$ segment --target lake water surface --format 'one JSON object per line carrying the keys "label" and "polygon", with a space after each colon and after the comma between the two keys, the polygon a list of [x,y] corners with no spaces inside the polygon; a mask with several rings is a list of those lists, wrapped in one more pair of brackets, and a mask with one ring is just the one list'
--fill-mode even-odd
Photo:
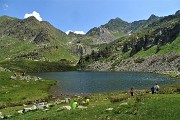
{"label": "lake water surface", "polygon": [[41,77],[47,79],[58,80],[57,85],[56,85],[51,89],[55,92],[54,93],[59,95],[62,94],[82,94],[97,93],[110,92],[124,90],[128,90],[132,87],[136,89],[151,88],[157,81],[160,86],[162,85],[169,84],[177,81],[177,79],[170,78],[163,75],[156,74],[152,73],[132,72],[94,72],[76,71],[72,71],[70,72],[53,72],[35,73],[31,73],[31,75],[33,75]]}

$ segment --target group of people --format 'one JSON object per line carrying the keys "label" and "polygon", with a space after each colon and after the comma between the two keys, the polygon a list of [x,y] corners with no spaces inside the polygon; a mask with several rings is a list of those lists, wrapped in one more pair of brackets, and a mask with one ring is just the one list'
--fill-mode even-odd
{"label": "group of people", "polygon": [[157,94],[159,93],[159,85],[156,83],[155,85],[151,87],[151,91],[153,95],[154,93]]}
{"label": "group of people", "polygon": [[[72,104],[72,109],[74,109],[78,107],[78,103],[76,99],[75,99],[73,103]],[[87,105],[85,106],[89,105],[90,101],[90,99],[86,97],[85,98],[85,102],[84,100],[83,105]]]}
{"label": "group of people", "polygon": [[[151,90],[152,94],[158,94],[159,92],[159,85],[156,83],[155,85],[151,87]],[[135,93],[134,88],[131,88],[130,91],[131,96],[134,96]]]}

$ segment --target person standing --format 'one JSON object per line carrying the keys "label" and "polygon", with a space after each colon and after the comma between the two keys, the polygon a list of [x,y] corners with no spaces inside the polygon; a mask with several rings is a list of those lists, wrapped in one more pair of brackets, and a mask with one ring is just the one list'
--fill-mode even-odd
{"label": "person standing", "polygon": [[130,92],[131,96],[134,96],[134,89],[132,88],[131,87]]}
{"label": "person standing", "polygon": [[158,94],[159,92],[159,85],[156,83],[154,86],[154,93]]}

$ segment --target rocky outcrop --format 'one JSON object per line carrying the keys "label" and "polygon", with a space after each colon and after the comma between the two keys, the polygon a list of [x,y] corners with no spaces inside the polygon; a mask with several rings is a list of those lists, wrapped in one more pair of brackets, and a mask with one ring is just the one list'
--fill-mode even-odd
{"label": "rocky outcrop", "polygon": [[[125,43],[123,46],[122,52],[124,52],[124,53],[130,50],[130,56],[132,56],[142,49],[146,50],[155,45],[161,46],[167,44],[165,43],[171,42],[177,37],[180,32],[180,22],[178,22],[174,25],[172,25],[169,27],[161,28],[157,29],[151,34],[144,34],[143,36],[139,37],[137,36]],[[158,53],[158,48],[157,51]]]}
{"label": "rocky outcrop", "polygon": [[95,71],[108,71],[112,66],[111,67],[112,63],[113,62],[101,62],[98,61],[94,62],[94,63],[87,66],[87,70],[88,69]]}
{"label": "rocky outcrop", "polygon": [[172,71],[172,72],[176,71],[180,71],[180,54],[175,52],[170,52],[166,54],[161,56],[159,55],[155,55],[149,56],[145,58],[140,58],[128,59],[124,60],[119,64],[116,67],[115,65],[115,70],[118,71],[135,71],[152,72],[159,72]]}
{"label": "rocky outcrop", "polygon": [[80,43],[76,45],[75,54],[77,54],[81,56],[84,54],[85,54],[85,49],[82,44],[81,45]]}
{"label": "rocky outcrop", "polygon": [[137,30],[143,29],[144,27],[149,25],[153,23],[154,22],[156,22],[160,20],[162,18],[157,16],[156,17],[153,13],[147,20],[143,20],[135,21],[129,24],[129,25],[126,29],[126,31],[131,31],[132,33],[136,31]]}
{"label": "rocky outcrop", "polygon": [[0,24],[0,35],[6,36],[10,36],[17,39],[29,42],[34,42],[38,44],[44,42],[49,42],[49,41],[58,39],[59,36],[57,35],[60,35],[65,38],[66,34],[59,30],[58,30],[51,25],[47,22],[43,21],[43,22],[38,21],[35,17],[31,16],[33,17],[28,17],[27,19],[19,20],[21,19],[9,20],[5,21]]}
{"label": "rocky outcrop", "polygon": [[29,52],[29,53],[17,56],[16,58],[15,56],[16,59],[21,58],[25,58],[34,59],[38,59],[39,57],[39,52]]}
{"label": "rocky outcrop", "polygon": [[93,43],[96,44],[110,43],[110,42],[114,41],[115,37],[113,35],[107,28],[103,27],[97,27],[99,28],[94,28],[90,30],[87,34],[87,36],[92,37],[93,37]]}
{"label": "rocky outcrop", "polygon": [[170,52],[166,54],[161,56],[157,55],[154,55],[143,58],[137,58],[131,59],[133,58],[126,59],[122,61],[112,69],[112,67],[113,61],[109,62],[101,62],[97,61],[92,64],[89,64],[87,67],[87,69],[95,70],[100,71],[106,71],[110,70],[121,71],[129,71],[146,72],[158,72],[162,73],[167,72],[180,72],[180,54],[179,54],[175,52]]}

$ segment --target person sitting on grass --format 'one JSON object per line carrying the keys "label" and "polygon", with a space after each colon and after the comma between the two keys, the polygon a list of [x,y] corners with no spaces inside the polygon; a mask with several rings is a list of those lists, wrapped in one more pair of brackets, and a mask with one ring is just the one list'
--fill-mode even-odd
{"label": "person sitting on grass", "polygon": [[154,94],[154,86],[152,86],[151,89],[152,94]]}
{"label": "person sitting on grass", "polygon": [[90,100],[87,96],[86,98],[86,102],[85,100],[86,105],[89,105]]}
{"label": "person sitting on grass", "polygon": [[74,100],[74,102],[72,104],[72,109],[76,109],[78,106],[78,104],[76,100]]}

